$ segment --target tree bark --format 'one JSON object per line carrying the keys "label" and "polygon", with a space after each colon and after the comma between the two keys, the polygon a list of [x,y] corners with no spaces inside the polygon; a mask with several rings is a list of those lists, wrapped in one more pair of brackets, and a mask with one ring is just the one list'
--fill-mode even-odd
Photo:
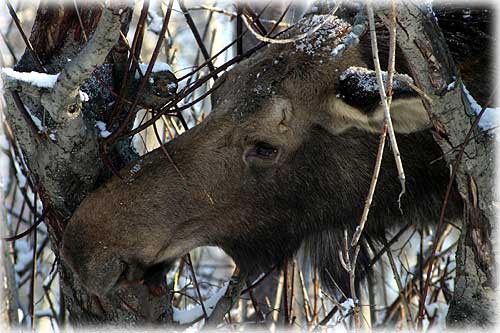
{"label": "tree bark", "polygon": [[[11,248],[7,242],[3,240],[0,240],[0,279],[1,283],[0,292],[0,329],[7,332],[9,327],[15,327],[19,324],[18,313],[18,298],[13,259],[11,253]],[[7,224],[5,207],[2,203],[0,207],[0,231],[1,229],[0,237],[6,237],[6,232],[5,231],[9,229]],[[5,203],[4,193],[6,184],[5,183],[8,178],[6,171],[0,168],[0,202]],[[2,165],[2,158],[8,158],[0,155],[0,165]],[[3,135],[2,131],[0,129],[0,135]]]}
{"label": "tree bark", "polygon": [[[7,75],[1,76],[5,84],[7,105],[6,120],[20,146],[29,171],[29,177],[42,200],[53,251],[58,256],[65,225],[83,198],[110,177],[111,173],[102,161],[99,144],[100,138],[96,126],[97,121],[105,122],[113,110],[114,96],[122,89],[127,89],[127,98],[135,98],[132,87],[134,82],[128,87],[121,87],[121,74],[126,66],[128,52],[120,37],[120,28],[126,36],[133,10],[122,3],[106,7],[101,3],[79,4],[80,23],[74,4],[61,1],[57,3],[42,2],[39,7],[30,38],[33,51],[27,49],[14,70],[21,72],[42,71],[52,74],[60,73],[54,88],[40,88]],[[116,324],[155,323],[171,321],[170,297],[166,292],[162,294],[151,293],[146,286],[123,287],[108,297],[100,298],[87,292],[63,261],[59,260],[58,267],[64,300],[72,321],[75,325],[112,323]],[[127,139],[118,142],[107,154],[117,169],[137,156]],[[43,128],[39,128],[30,121],[32,115],[43,120]],[[90,98],[82,102],[81,92],[86,93]]]}
{"label": "tree bark", "polygon": [[[473,326],[489,327],[494,324],[495,304],[495,263],[491,240],[494,217],[493,172],[494,168],[493,139],[475,127],[473,138],[465,144],[465,153],[459,167],[456,180],[461,194],[465,201],[466,209],[457,254],[457,272],[454,296],[451,302],[447,318],[447,325],[456,327]],[[437,134],[435,138],[444,152],[444,157],[450,166],[454,164],[475,116],[464,93],[461,80],[442,34],[430,8],[419,7],[409,2],[401,2],[397,8],[397,41],[410,65],[413,77],[417,85],[432,98],[432,105],[426,105]]]}

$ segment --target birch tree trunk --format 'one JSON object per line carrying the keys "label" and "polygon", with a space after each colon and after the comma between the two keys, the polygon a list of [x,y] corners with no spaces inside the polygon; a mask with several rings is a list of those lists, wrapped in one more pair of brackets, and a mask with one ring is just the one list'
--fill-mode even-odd
{"label": "birch tree trunk", "polygon": [[[132,86],[121,87],[123,73],[127,72],[128,49],[120,37],[120,30],[126,35],[132,16],[132,9],[126,2],[113,2],[107,6],[99,2],[77,3],[62,1],[49,3],[41,1],[30,37],[32,51],[28,47],[15,69],[18,73],[33,71],[59,75],[54,87],[40,88],[30,83],[4,74],[2,78],[5,86],[7,106],[5,112],[7,125],[20,147],[29,172],[29,177],[43,202],[45,221],[49,232],[53,251],[58,256],[65,225],[84,197],[110,177],[111,173],[102,161],[96,121],[105,122],[113,110],[114,95],[125,89],[128,98],[135,98]],[[168,295],[151,295],[145,286],[124,287],[108,297],[100,298],[87,292],[63,261],[59,260],[58,267],[64,300],[74,325],[112,323],[121,325],[134,323],[159,323],[171,320],[171,310]],[[128,139],[117,143],[105,154],[118,170],[137,156]],[[42,129],[35,124],[32,116],[42,120]]]}
{"label": "birch tree trunk", "polygon": [[[466,209],[457,254],[457,266],[454,296],[450,306],[447,318],[448,326],[460,327],[469,326],[489,327],[493,325],[495,312],[495,262],[491,239],[494,228],[495,205],[494,190],[494,152],[493,139],[475,127],[469,141],[465,143],[465,151],[457,172],[457,184],[466,204]],[[472,123],[476,117],[464,93],[460,76],[450,55],[444,38],[430,9],[417,6],[409,2],[400,2],[397,8],[397,42],[409,63],[414,78],[418,86],[432,98],[432,105],[426,105],[437,134],[435,138],[442,148],[446,161],[453,166],[459,157],[460,148],[465,141]]]}
{"label": "birch tree trunk", "polygon": [[[7,332],[9,327],[16,327],[19,321],[17,312],[18,306],[18,299],[13,260],[11,253],[11,248],[7,242],[3,240],[0,240],[0,279],[1,283],[0,292],[0,329]],[[8,180],[8,171],[0,167],[0,203],[4,203],[4,188]],[[7,226],[5,206],[1,204],[0,209],[0,237],[6,237]],[[8,158],[0,155],[0,166],[2,166],[2,158]],[[2,131],[0,128],[0,135],[3,135]]]}

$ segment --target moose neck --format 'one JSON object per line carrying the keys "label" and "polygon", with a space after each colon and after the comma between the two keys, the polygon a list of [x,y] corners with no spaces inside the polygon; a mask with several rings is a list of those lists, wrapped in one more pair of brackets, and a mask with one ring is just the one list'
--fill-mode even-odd
{"label": "moose neck", "polygon": [[[323,200],[325,209],[316,219],[316,224],[309,225],[309,231],[303,241],[304,252],[318,271],[325,287],[336,293],[339,287],[346,295],[350,294],[350,278],[340,263],[338,251],[344,248],[343,232],[347,229],[349,240],[359,223],[370,184],[378,148],[379,135],[356,131],[345,133],[340,136],[332,136],[319,129],[311,139],[311,154],[321,154],[321,163],[315,163],[324,178],[315,186],[322,186],[316,192],[330,191]],[[406,193],[402,196],[400,208],[397,200],[401,189],[392,152],[387,143],[375,193],[363,234],[377,244],[379,240],[384,240],[387,231],[398,230],[408,223],[415,225],[437,222],[449,179],[449,172],[445,162],[441,159],[442,153],[429,130],[406,135],[396,135],[406,176]],[[462,202],[457,191],[453,189],[448,205],[446,215],[449,219],[459,217],[462,212]],[[371,259],[363,245],[358,258],[356,271],[362,276],[364,271],[369,267]]]}
{"label": "moose neck", "polygon": [[[386,144],[378,181],[370,212],[370,220],[374,221],[370,230],[382,232],[392,225],[404,219],[406,221],[416,219],[416,222],[435,220],[439,213],[439,208],[444,196],[444,191],[449,180],[449,173],[445,163],[440,157],[442,153],[439,147],[435,142],[430,131],[422,131],[409,134],[397,136],[398,142],[406,178],[406,190],[399,205],[398,199],[402,189],[390,145]],[[323,153],[326,163],[319,163],[324,170],[325,180],[336,207],[332,207],[331,216],[335,221],[335,225],[341,224],[354,225],[359,221],[370,185],[375,163],[379,142],[379,135],[356,130],[352,130],[339,136],[329,136],[325,141],[325,135],[321,135],[321,141],[330,147],[323,147],[328,154]],[[310,146],[317,147],[322,143],[317,143]]]}

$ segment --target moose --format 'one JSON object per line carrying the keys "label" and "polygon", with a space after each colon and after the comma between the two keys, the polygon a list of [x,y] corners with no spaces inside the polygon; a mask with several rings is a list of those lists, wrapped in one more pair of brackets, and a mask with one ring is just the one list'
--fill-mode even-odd
{"label": "moose", "polygon": [[[179,257],[199,246],[217,246],[224,250],[246,275],[281,265],[303,247],[327,285],[333,281],[349,295],[349,276],[340,263],[339,252],[343,247],[345,229],[351,236],[358,225],[370,183],[384,117],[373,72],[373,62],[367,34],[357,33],[359,27],[338,18],[315,16],[304,20],[298,32],[309,31],[321,21],[321,28],[291,43],[272,43],[237,65],[218,80],[219,87],[213,96],[213,110],[202,123],[122,169],[119,174],[85,198],[70,220],[64,233],[62,257],[90,292],[103,296],[125,283],[147,282],[164,271]],[[390,147],[386,147],[377,187],[364,233],[376,242],[384,237],[387,231],[404,223],[422,224],[437,221],[449,176],[449,170],[433,137],[430,120],[419,96],[401,80],[395,80],[391,112],[406,176],[406,192],[398,203],[401,187]],[[459,216],[462,206],[458,192],[454,190],[447,211],[447,218]],[[361,251],[357,262],[360,278],[370,259],[367,251]],[[404,72],[407,67],[402,56],[398,56],[397,72]]]}

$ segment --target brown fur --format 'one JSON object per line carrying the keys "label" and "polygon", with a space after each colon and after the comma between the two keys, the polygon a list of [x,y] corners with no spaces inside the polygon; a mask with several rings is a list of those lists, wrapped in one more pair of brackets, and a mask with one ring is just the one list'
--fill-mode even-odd
{"label": "brown fur", "polygon": [[[196,247],[207,245],[219,246],[229,254],[244,271],[249,272],[280,264],[304,244],[323,275],[327,269],[344,289],[347,285],[347,277],[339,264],[338,255],[345,228],[352,234],[359,220],[369,185],[378,144],[378,134],[358,123],[355,116],[345,120],[340,132],[334,117],[343,110],[332,108],[328,100],[333,97],[340,73],[349,66],[369,66],[356,46],[347,49],[341,57],[331,60],[326,52],[311,55],[297,51],[294,44],[270,46],[237,66],[222,78],[223,82],[214,99],[214,110],[203,123],[165,145],[181,175],[159,149],[144,156],[121,171],[122,179],[115,177],[84,200],[69,223],[64,236],[63,256],[87,287],[96,294],[106,294],[122,279],[133,281],[142,279],[147,270],[156,265],[170,262]],[[442,153],[428,130],[422,130],[420,121],[413,133],[397,135],[407,176],[407,190],[402,203],[403,215],[399,212],[397,201],[400,187],[391,153],[387,148],[369,220],[365,232],[375,239],[397,224],[404,222],[436,221],[448,179],[448,170],[443,162],[429,164]],[[254,154],[259,143],[269,144],[277,149],[276,159],[262,159]],[[456,215],[460,205],[452,203],[449,214]],[[366,264],[367,256],[361,255],[360,265]]]}

